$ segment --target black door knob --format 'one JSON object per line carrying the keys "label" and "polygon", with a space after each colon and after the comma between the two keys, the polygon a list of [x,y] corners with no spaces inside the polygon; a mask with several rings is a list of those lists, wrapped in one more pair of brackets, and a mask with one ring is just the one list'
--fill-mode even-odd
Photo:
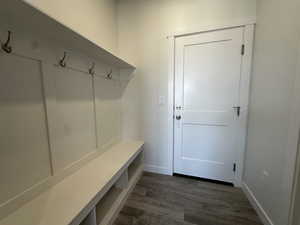
{"label": "black door knob", "polygon": [[179,116],[178,114],[176,117],[177,120],[180,120],[181,118],[180,114]]}

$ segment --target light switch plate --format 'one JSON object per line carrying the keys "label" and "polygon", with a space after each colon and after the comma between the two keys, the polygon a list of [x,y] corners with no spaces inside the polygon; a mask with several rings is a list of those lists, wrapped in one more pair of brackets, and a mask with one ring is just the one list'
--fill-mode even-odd
{"label": "light switch plate", "polygon": [[158,104],[162,106],[163,105],[165,105],[165,96],[159,96],[158,103]]}

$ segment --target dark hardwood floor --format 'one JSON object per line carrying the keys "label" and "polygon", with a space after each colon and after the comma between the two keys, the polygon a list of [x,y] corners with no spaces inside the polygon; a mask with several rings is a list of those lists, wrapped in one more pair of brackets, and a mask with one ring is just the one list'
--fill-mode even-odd
{"label": "dark hardwood floor", "polygon": [[262,225],[256,213],[241,190],[227,185],[213,183],[206,181],[183,177],[161,175],[145,172],[127,201],[116,221],[113,225]]}

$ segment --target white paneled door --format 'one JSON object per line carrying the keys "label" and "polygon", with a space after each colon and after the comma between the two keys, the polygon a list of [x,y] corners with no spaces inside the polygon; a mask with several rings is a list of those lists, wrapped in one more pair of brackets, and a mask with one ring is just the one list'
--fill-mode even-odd
{"label": "white paneled door", "polygon": [[175,112],[174,133],[175,137],[174,146],[174,172],[187,175],[216,180],[228,182],[234,182],[234,177],[235,163],[237,158],[236,147],[236,143],[237,129],[239,121],[239,87],[241,74],[243,43],[243,28],[235,28],[179,37],[176,38],[175,69]]}

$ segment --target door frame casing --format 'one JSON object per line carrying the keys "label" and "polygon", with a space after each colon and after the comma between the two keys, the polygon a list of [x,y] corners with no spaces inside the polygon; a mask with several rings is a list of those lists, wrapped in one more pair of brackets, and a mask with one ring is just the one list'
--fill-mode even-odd
{"label": "door frame casing", "polygon": [[296,204],[299,208],[300,202],[296,202],[296,198],[299,194],[300,184],[300,128],[300,70],[300,45],[298,45],[298,59],[297,64],[296,75],[294,83],[294,90],[292,104],[292,108],[289,125],[288,145],[287,149],[291,149],[290,150],[286,160],[291,163],[287,164],[291,166],[287,169],[286,176],[288,180],[285,182],[289,183],[288,189],[289,191],[289,199],[290,203],[289,220],[288,225],[294,225],[299,221],[295,221]]}
{"label": "door frame casing", "polygon": [[244,164],[246,144],[247,127],[248,115],[248,110],[250,87],[250,83],[252,68],[252,60],[253,50],[254,36],[255,22],[246,24],[235,24],[223,26],[208,27],[208,28],[199,31],[174,34],[167,37],[168,43],[169,64],[168,73],[168,145],[169,159],[168,174],[173,176],[174,168],[174,120],[175,88],[175,41],[177,37],[196,34],[200,34],[206,32],[210,32],[219,30],[230,29],[240,27],[244,27],[244,36],[245,52],[243,58],[242,58],[240,86],[240,105],[241,107],[240,126],[239,125],[240,132],[238,132],[237,153],[236,161],[237,169],[235,174],[234,185],[241,188],[244,168]]}

